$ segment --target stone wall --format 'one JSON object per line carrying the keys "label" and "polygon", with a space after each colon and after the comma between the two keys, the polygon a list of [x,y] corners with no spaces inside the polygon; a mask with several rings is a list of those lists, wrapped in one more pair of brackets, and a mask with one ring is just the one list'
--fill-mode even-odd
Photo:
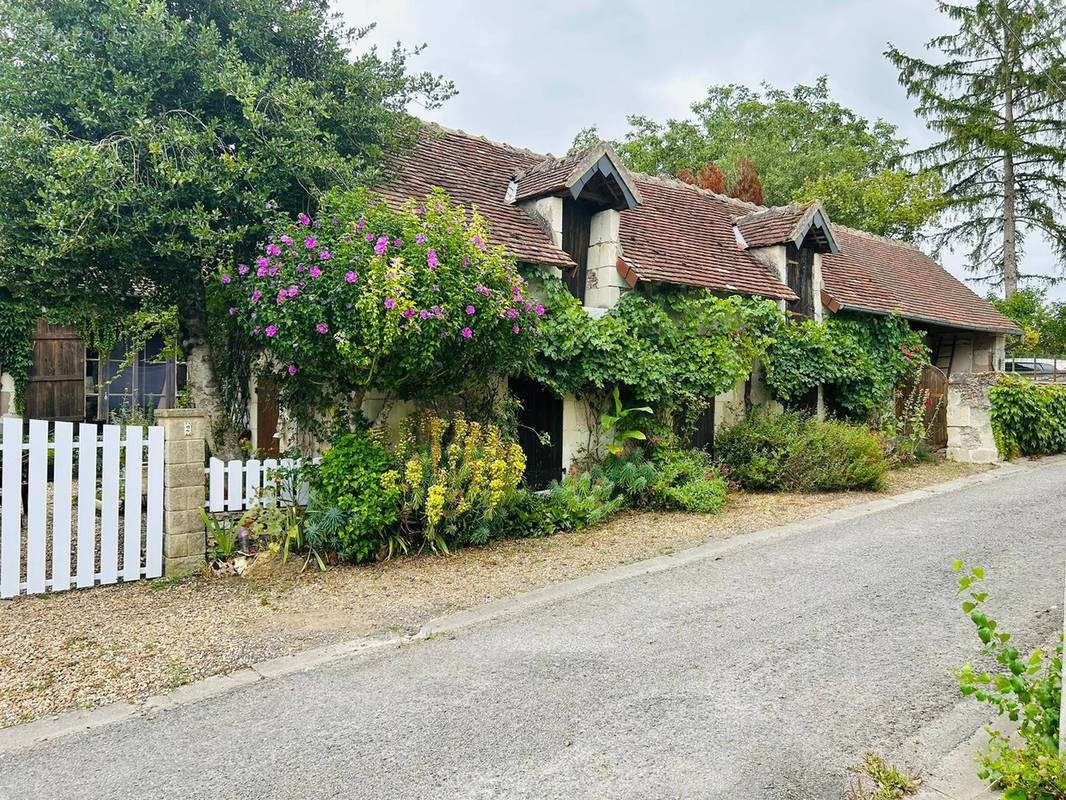
{"label": "stone wall", "polygon": [[998,374],[993,372],[955,373],[949,378],[946,409],[948,438],[947,455],[950,460],[967,463],[994,463],[1000,459],[991,427],[988,391],[998,378]]}

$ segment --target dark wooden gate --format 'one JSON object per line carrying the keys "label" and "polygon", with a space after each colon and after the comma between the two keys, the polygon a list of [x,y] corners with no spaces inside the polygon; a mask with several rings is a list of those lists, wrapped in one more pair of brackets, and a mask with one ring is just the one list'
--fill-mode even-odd
{"label": "dark wooden gate", "polygon": [[77,421],[85,421],[86,376],[85,365],[85,344],[72,327],[49,323],[39,318],[32,336],[32,352],[33,362],[26,394],[25,409],[26,417],[34,419]]}
{"label": "dark wooden gate", "polygon": [[277,457],[279,453],[279,441],[276,436],[278,425],[278,394],[276,385],[265,379],[261,379],[258,383],[256,389],[256,439],[257,449],[263,457]]}
{"label": "dark wooden gate", "polygon": [[905,382],[901,387],[901,397],[897,399],[897,414],[901,414],[903,401],[914,391],[916,381],[920,388],[928,392],[930,405],[925,410],[925,424],[929,432],[928,444],[934,449],[946,447],[947,439],[946,409],[947,405],[947,375],[936,366],[928,365],[924,369],[915,381]]}
{"label": "dark wooden gate", "polygon": [[[525,482],[530,488],[539,489],[547,487],[551,481],[562,479],[562,455],[563,402],[550,390],[534,381],[511,379],[509,383],[510,391],[520,404],[517,415],[519,425],[518,440],[526,456]],[[543,444],[540,439],[541,433],[547,433],[551,444]]]}

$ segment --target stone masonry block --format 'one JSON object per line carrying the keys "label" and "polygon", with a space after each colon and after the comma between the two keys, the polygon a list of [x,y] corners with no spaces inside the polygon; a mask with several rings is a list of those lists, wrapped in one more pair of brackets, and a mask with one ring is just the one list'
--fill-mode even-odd
{"label": "stone masonry block", "polygon": [[619,254],[619,249],[617,243],[601,243],[594,245],[590,245],[588,252],[587,265],[588,269],[591,270],[601,267],[609,267],[617,272],[617,261]]}
{"label": "stone masonry block", "polygon": [[608,209],[595,214],[591,219],[590,230],[590,246],[606,243],[616,243],[620,241],[620,211]]}
{"label": "stone masonry block", "polygon": [[205,524],[198,508],[178,511],[164,511],[164,528],[168,535],[177,535],[189,533],[203,533]]}
{"label": "stone masonry block", "polygon": [[617,303],[621,295],[621,290],[616,287],[611,287],[598,287],[586,290],[585,305],[592,307],[609,309],[614,307]]}
{"label": "stone masonry block", "polygon": [[191,463],[176,463],[174,464],[166,464],[164,472],[164,487],[169,488],[202,485],[205,477],[203,464]]}
{"label": "stone masonry block", "polygon": [[164,492],[164,511],[178,511],[195,510],[204,506],[205,500],[205,491],[203,485],[198,486],[175,487]]}
{"label": "stone masonry block", "polygon": [[178,577],[184,575],[199,573],[203,569],[204,561],[203,555],[195,556],[171,557],[164,557],[164,575],[167,577]]}
{"label": "stone masonry block", "polygon": [[164,447],[164,464],[171,465],[198,464],[202,469],[205,464],[206,446],[204,440],[165,440]]}
{"label": "stone masonry block", "polygon": [[961,405],[949,405],[946,410],[946,423],[949,428],[959,426],[969,426],[971,423],[971,410],[969,406],[965,406]]}
{"label": "stone masonry block", "polygon": [[206,538],[203,530],[199,532],[170,535],[165,538],[164,545],[164,557],[179,557],[196,556],[203,560],[206,548]]}

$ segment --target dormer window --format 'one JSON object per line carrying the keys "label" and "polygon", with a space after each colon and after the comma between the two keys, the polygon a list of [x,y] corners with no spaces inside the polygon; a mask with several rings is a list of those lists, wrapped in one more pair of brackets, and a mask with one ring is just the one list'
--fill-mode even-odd
{"label": "dormer window", "polygon": [[620,211],[634,208],[642,200],[632,179],[620,164],[610,145],[601,143],[561,159],[550,158],[515,176],[505,198],[510,202],[533,205],[553,200],[561,211],[561,240],[556,240],[557,245],[570,256],[576,266],[563,270],[562,278],[571,293],[584,303],[586,296],[588,264],[592,219],[596,214],[607,210]]}

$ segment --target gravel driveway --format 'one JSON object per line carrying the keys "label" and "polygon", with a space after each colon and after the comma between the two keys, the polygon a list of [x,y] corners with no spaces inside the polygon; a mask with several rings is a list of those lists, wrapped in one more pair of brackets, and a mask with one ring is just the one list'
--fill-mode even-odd
{"label": "gravel driveway", "polygon": [[959,612],[950,561],[961,553],[987,570],[991,609],[1022,646],[1046,641],[1061,623],[1065,462],[1058,462],[860,518],[823,523],[787,536],[737,537],[666,570],[622,578],[410,646],[375,650],[316,670],[262,682],[204,702],[129,720],[11,754],[0,759],[0,797],[363,798],[838,798],[849,780],[844,770],[870,748],[911,767],[925,768],[971,734],[985,714],[973,701],[962,704],[949,671],[977,652],[971,624]]}
{"label": "gravel driveway", "polygon": [[[826,494],[732,494],[727,510],[716,516],[650,513],[627,515],[592,529],[532,540],[496,542],[486,547],[459,550],[453,557],[419,556],[367,567],[341,567],[322,574],[312,569],[300,575],[298,564],[248,577],[190,578],[176,583],[164,580],[23,598],[0,606],[0,728],[72,708],[86,708],[122,700],[135,701],[205,677],[317,645],[363,636],[378,630],[415,630],[433,616],[706,542],[863,502],[883,495],[859,492]],[[896,471],[889,475],[888,494],[974,473],[974,466],[947,463]]]}

